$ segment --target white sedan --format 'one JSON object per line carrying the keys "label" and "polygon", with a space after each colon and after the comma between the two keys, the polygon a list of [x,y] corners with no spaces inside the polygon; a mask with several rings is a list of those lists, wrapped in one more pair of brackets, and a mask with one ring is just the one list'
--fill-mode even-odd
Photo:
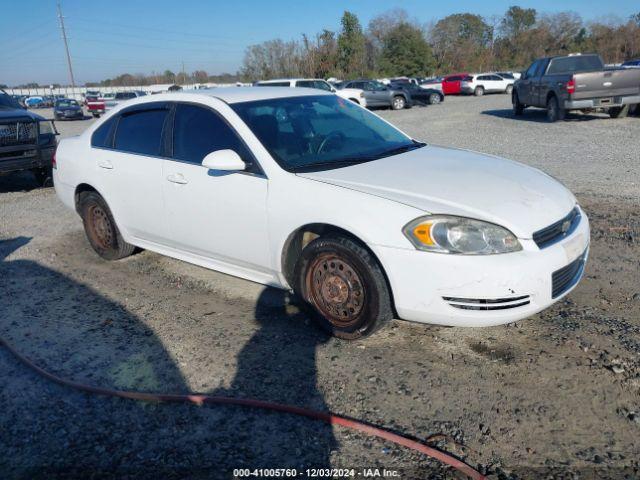
{"label": "white sedan", "polygon": [[332,334],[347,339],[363,338],[392,318],[456,326],[484,326],[512,322],[539,312],[569,293],[582,277],[589,247],[589,222],[573,196],[562,184],[538,170],[505,159],[420,143],[366,109],[332,94],[308,88],[222,88],[144,97],[120,104],[80,136],[60,141],[53,175],[58,198],[81,215],[90,245],[103,258],[113,260],[132,254],[135,246],[271,286],[294,290],[318,322]]}

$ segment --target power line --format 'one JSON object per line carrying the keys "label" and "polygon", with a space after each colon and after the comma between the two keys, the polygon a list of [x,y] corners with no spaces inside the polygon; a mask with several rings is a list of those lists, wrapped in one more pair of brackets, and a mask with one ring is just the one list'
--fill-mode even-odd
{"label": "power line", "polygon": [[66,34],[64,23],[64,18],[62,14],[60,0],[58,0],[57,3],[58,16],[60,21],[60,25],[65,46],[66,54],[70,76],[72,87],[75,88],[76,86],[72,67],[71,58],[68,46],[68,42]]}

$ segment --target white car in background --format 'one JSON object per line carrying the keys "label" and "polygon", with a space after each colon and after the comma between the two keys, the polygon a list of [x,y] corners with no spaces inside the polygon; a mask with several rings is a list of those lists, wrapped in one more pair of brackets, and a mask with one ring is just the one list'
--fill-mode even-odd
{"label": "white car in background", "polygon": [[135,246],[274,287],[293,290],[321,326],[340,338],[355,339],[367,336],[394,317],[419,322],[461,326],[487,326],[517,321],[540,311],[567,295],[582,278],[589,248],[589,222],[573,195],[560,183],[539,170],[506,159],[420,143],[366,109],[331,93],[310,89],[251,87],[164,94],[132,100],[113,109],[79,136],[63,139],[57,150],[53,181],[59,199],[81,216],[90,245],[102,257],[111,261],[133,254]]}
{"label": "white car in background", "polygon": [[472,94],[476,96],[480,96],[486,93],[505,93],[511,95],[513,89],[514,79],[503,78],[503,77],[495,73],[482,73],[478,74],[468,74],[461,82],[461,93]]}
{"label": "white car in background", "polygon": [[363,90],[361,89],[350,88],[338,89],[333,86],[327,81],[320,79],[278,79],[259,81],[253,85],[261,87],[267,86],[270,87],[287,87],[312,88],[331,92],[341,97],[352,101],[364,107],[367,106],[365,95]]}
{"label": "white car in background", "polygon": [[434,77],[432,78],[423,79],[419,84],[420,88],[427,89],[436,89],[442,91],[443,91],[443,85],[442,87],[443,77]]}

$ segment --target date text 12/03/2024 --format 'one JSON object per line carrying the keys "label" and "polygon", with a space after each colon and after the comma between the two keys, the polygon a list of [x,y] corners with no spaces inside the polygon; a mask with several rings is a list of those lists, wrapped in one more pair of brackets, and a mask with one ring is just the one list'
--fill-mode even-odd
{"label": "date text 12/03/2024", "polygon": [[257,478],[400,478],[400,472],[396,470],[381,468],[341,469],[311,468],[300,470],[289,468],[268,468],[248,469],[234,469],[233,474],[234,478],[248,478],[252,477]]}

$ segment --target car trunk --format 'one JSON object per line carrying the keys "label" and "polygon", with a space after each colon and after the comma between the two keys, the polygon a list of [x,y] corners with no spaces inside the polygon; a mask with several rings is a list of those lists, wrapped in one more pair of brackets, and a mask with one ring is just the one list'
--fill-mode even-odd
{"label": "car trunk", "polygon": [[602,97],[611,97],[633,95],[640,95],[640,70],[632,69],[617,69],[615,70],[609,70],[579,73],[574,74],[575,87],[575,93],[572,94],[572,100],[577,100]]}

